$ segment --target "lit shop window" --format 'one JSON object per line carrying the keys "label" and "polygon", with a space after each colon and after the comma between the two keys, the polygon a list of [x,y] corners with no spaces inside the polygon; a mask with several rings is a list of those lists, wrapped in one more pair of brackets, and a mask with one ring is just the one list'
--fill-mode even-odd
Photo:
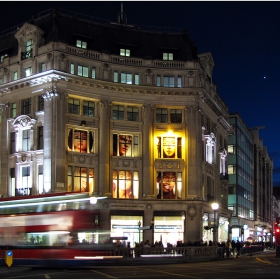
{"label": "lit shop window", "polygon": [[82,153],[94,153],[93,145],[94,139],[94,135],[92,131],[83,130],[79,130],[69,129],[68,132],[68,151],[72,151]]}
{"label": "lit shop window", "polygon": [[113,155],[115,156],[134,157],[138,156],[139,154],[138,136],[131,135],[125,134],[113,134]]}
{"label": "lit shop window", "polygon": [[181,158],[182,156],[182,139],[181,137],[171,136],[160,136],[162,137],[157,137],[157,152],[158,158]]}
{"label": "lit shop window", "polygon": [[80,40],[76,40],[76,47],[83,48],[83,49],[87,49],[87,42]]}
{"label": "lit shop window", "polygon": [[112,194],[113,198],[134,199],[138,199],[139,187],[139,179],[138,172],[119,170],[113,170],[113,171]]}
{"label": "lit shop window", "polygon": [[68,189],[69,191],[88,192],[92,193],[94,189],[94,169],[92,168],[81,167],[75,166],[76,167],[68,166]]}
{"label": "lit shop window", "polygon": [[125,56],[129,57],[130,55],[130,50],[128,49],[120,49],[120,56]]}
{"label": "lit shop window", "polygon": [[156,187],[157,185],[157,199],[181,199],[182,197],[182,173],[178,172],[158,172],[157,177],[157,182]]}

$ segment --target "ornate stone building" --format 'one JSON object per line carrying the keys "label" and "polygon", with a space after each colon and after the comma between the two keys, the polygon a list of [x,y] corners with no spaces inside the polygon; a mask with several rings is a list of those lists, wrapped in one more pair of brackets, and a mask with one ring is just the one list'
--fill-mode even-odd
{"label": "ornate stone building", "polygon": [[[51,10],[2,35],[0,41],[1,164],[1,179],[0,192],[3,197],[38,195],[51,192],[86,192],[100,199],[95,206],[101,210],[101,223],[111,236],[126,236],[132,244],[144,239],[174,244],[179,240],[183,242],[212,239],[212,232],[203,229],[214,220],[211,204],[214,200],[219,203],[219,241],[227,240],[231,213],[227,204],[227,138],[232,129],[228,122],[228,109],[219,96],[212,78],[214,63],[211,53],[199,53],[186,31],[172,33],[147,30],[141,27],[126,24],[121,16],[118,23],[100,22],[74,17],[72,12]],[[153,223],[152,229],[140,230],[138,226],[147,227]]]}

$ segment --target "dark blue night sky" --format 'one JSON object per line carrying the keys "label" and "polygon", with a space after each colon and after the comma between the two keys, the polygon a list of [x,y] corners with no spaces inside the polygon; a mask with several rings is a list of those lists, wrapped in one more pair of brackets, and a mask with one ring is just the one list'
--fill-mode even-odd
{"label": "dark blue night sky", "polygon": [[[231,2],[169,1],[123,1],[123,10],[127,17],[127,23],[131,24],[160,27],[166,27],[186,29],[195,43],[200,53],[211,52],[215,63],[213,79],[218,87],[218,92],[228,107],[230,113],[238,112],[248,127],[265,126],[265,129],[260,130],[260,136],[274,162],[274,186],[280,186],[280,149],[279,145],[280,139],[279,126],[280,112],[280,92],[279,88],[280,74],[280,2],[263,1]],[[0,32],[29,20],[34,16],[37,17],[39,13],[55,7],[116,22],[121,8],[121,1],[34,1],[26,2],[9,1],[1,4],[0,15]]]}

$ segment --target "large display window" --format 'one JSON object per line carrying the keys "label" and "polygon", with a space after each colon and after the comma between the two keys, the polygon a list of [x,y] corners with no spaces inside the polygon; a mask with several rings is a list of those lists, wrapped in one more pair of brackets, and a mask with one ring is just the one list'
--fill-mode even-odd
{"label": "large display window", "polygon": [[184,243],[184,225],[185,217],[183,216],[155,216],[154,219],[154,242],[161,242],[165,248],[171,245],[175,247],[176,247],[178,241]]}
{"label": "large display window", "polygon": [[92,131],[83,130],[79,130],[69,129],[68,132],[68,150],[83,153],[94,153],[94,144],[93,146],[94,140],[94,135]]}
{"label": "large display window", "polygon": [[180,172],[158,172],[157,175],[157,184],[156,182],[157,190],[157,199],[181,199],[182,197],[182,173]]}
{"label": "large display window", "polygon": [[113,155],[116,156],[133,157],[138,156],[138,136],[133,135],[129,134],[113,134]]}
{"label": "large display window", "polygon": [[157,157],[160,158],[181,158],[182,156],[182,139],[181,137],[169,136],[160,136],[162,137],[157,137]]}
{"label": "large display window", "polygon": [[114,198],[132,199],[136,199],[138,198],[139,188],[139,181],[138,172],[127,171],[123,170],[113,170],[112,192],[113,199]]}

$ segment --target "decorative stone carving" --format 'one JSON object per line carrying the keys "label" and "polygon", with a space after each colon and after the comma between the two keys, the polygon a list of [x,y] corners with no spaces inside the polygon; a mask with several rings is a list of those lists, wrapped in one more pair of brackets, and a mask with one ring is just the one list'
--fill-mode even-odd
{"label": "decorative stone carving", "polygon": [[187,214],[191,219],[192,221],[195,216],[196,216],[197,212],[196,205],[194,204],[190,205],[189,205],[187,210]]}

